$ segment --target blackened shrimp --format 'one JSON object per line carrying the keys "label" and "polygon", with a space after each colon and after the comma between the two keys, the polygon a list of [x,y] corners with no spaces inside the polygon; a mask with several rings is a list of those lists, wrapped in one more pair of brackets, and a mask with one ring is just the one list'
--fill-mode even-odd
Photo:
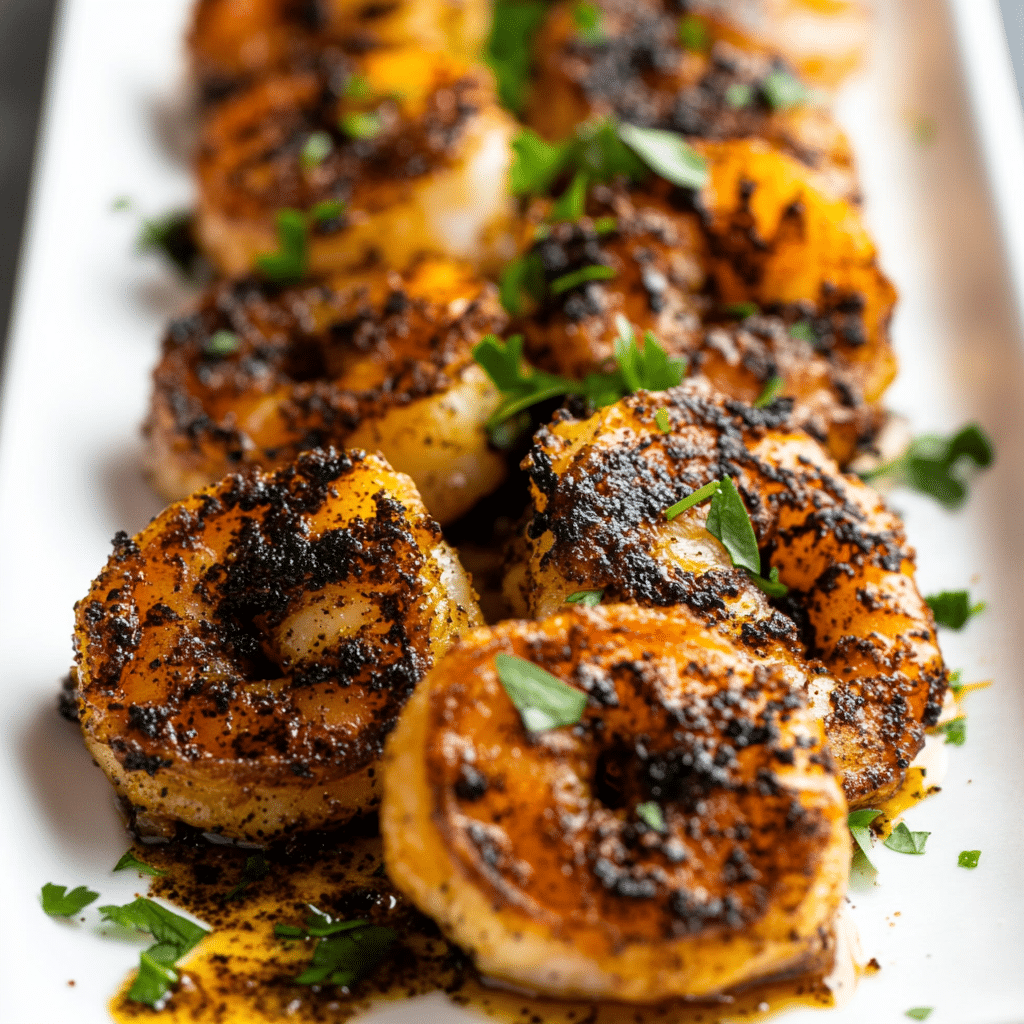
{"label": "blackened shrimp", "polygon": [[330,451],[305,454],[296,465],[269,477],[257,471],[230,477],[170,507],[134,538],[118,534],[111,558],[75,611],[81,728],[89,751],[134,813],[137,829],[166,834],[178,822],[237,840],[262,843],[280,834],[339,825],[379,802],[379,762],[385,738],[417,682],[460,633],[481,621],[471,583],[420,501],[411,480],[375,456]]}
{"label": "blackened shrimp", "polygon": [[[620,313],[642,331],[651,329],[671,355],[683,355],[725,395],[753,402],[771,378],[782,377],[782,394],[795,400],[796,419],[827,444],[835,457],[844,464],[878,419],[880,402],[897,369],[888,329],[896,291],[877,265],[877,252],[855,207],[824,195],[804,166],[757,141],[698,144],[709,161],[709,183],[690,197],[655,181],[640,189],[592,187],[585,219],[550,227],[525,255],[536,264],[538,304],[514,329],[524,334],[526,356],[543,368],[575,377],[611,366]],[[583,280],[557,291],[554,283],[593,264],[609,268],[608,280]]]}
{"label": "blackened shrimp", "polygon": [[169,499],[179,499],[233,469],[253,464],[268,468],[285,465],[302,450],[330,444],[381,451],[395,468],[412,476],[430,513],[443,523],[456,518],[500,484],[507,471],[505,457],[490,445],[485,424],[501,398],[471,356],[472,345],[488,332],[500,332],[507,323],[492,286],[456,264],[430,259],[403,276],[379,272],[282,290],[249,279],[215,285],[201,300],[195,312],[171,324],[155,374],[150,414],[146,425],[148,470],[157,489]]}
{"label": "blackened shrimp", "polygon": [[728,477],[735,482],[753,525],[765,574],[773,567],[790,593],[782,605],[801,626],[809,657],[821,660],[820,674],[811,674],[811,699],[843,775],[845,792],[851,804],[864,805],[892,793],[923,744],[925,729],[937,722],[948,675],[937,642],[933,616],[916,587],[914,553],[907,545],[901,521],[864,482],[843,474],[818,443],[788,423],[785,402],[761,410],[719,397],[695,382],[659,394],[642,392],[581,421],[565,415],[540,433],[524,464],[530,473],[533,502],[506,586],[516,609],[537,617],[553,613],[576,590],[602,590],[607,601],[633,601],[654,607],[685,604],[731,634],[790,628],[784,615],[772,607],[744,569],[735,569],[724,546],[706,528],[708,504],[698,505],[669,521],[665,513],[674,503],[712,481]]}
{"label": "blackened shrimp", "polygon": [[[386,749],[381,823],[388,874],[490,976],[544,994],[650,1003],[673,997],[703,997],[774,975],[820,968],[828,962],[830,925],[844,894],[849,861],[846,806],[816,720],[805,705],[806,677],[795,636],[740,640],[725,637],[682,608],[667,612],[619,606],[566,612],[538,622],[510,622],[469,632],[427,675],[404,710]],[[588,697],[578,725],[530,733],[499,680],[500,660],[511,656],[528,660]]]}
{"label": "blackened shrimp", "polygon": [[402,0],[385,4],[351,0],[200,0],[194,10],[188,43],[195,71],[207,96],[218,96],[246,81],[275,70],[312,63],[327,48],[355,53],[378,47],[415,44],[472,59],[479,50],[489,22],[489,6],[485,0]]}
{"label": "blackened shrimp", "polygon": [[[715,42],[709,49],[688,47],[680,37],[680,15],[656,0],[603,0],[594,6],[600,21],[591,38],[581,34],[576,17],[578,4],[555,4],[537,38],[536,73],[525,122],[548,139],[562,139],[587,119],[611,115],[637,125],[671,130],[690,136],[712,140],[758,137],[815,169],[830,193],[854,199],[859,195],[852,151],[844,132],[813,92],[794,83],[793,73],[778,56],[747,52],[726,41]],[[786,96],[780,94],[780,76],[785,76]]]}
{"label": "blackened shrimp", "polygon": [[199,190],[196,227],[199,243],[222,272],[238,275],[258,267],[261,256],[279,251],[278,216],[283,209],[303,214],[308,222],[304,258],[296,269],[319,274],[349,269],[374,259],[401,270],[419,253],[436,253],[485,265],[501,258],[513,207],[506,183],[514,123],[497,105],[489,72],[440,53],[409,46],[372,51],[357,58],[329,60],[313,69],[274,73],[235,93],[208,111],[202,126],[196,166]]}

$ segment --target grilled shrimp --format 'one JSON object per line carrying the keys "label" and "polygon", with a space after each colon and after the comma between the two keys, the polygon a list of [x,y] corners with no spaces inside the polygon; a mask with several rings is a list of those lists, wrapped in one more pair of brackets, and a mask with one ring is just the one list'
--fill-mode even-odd
{"label": "grilled shrimp", "polygon": [[634,124],[677,131],[685,135],[718,140],[758,137],[817,170],[830,193],[856,199],[859,193],[852,151],[846,136],[829,112],[809,94],[801,103],[772,103],[771,84],[787,66],[778,56],[747,52],[726,41],[716,41],[710,51],[687,49],[680,40],[680,15],[656,0],[603,0],[595,7],[600,13],[600,26],[591,42],[581,36],[576,21],[577,4],[563,2],[554,6],[538,36],[536,74],[525,121],[547,139],[562,139],[588,118],[612,115]]}
{"label": "grilled shrimp", "polygon": [[[820,674],[811,674],[811,700],[841,771],[849,803],[861,806],[891,794],[923,744],[925,728],[936,723],[948,681],[931,612],[915,586],[914,552],[907,545],[900,520],[864,482],[842,474],[821,446],[789,423],[785,401],[760,410],[714,395],[704,384],[689,382],[663,393],[641,392],[581,421],[564,414],[552,427],[541,429],[524,464],[531,476],[532,506],[505,586],[516,611],[539,617],[554,613],[575,590],[602,590],[605,599],[665,607],[684,603],[733,636],[754,630],[790,629],[788,623],[706,528],[707,505],[697,505],[669,522],[664,510],[714,479],[733,478],[754,526],[765,576],[772,566],[790,592],[783,605],[801,626],[809,657],[820,659]],[[670,432],[664,433],[654,417],[664,408]]]}
{"label": "grilled shrimp", "polygon": [[[792,634],[737,641],[721,635],[682,608],[667,612],[619,605],[561,613],[539,622],[514,621],[469,632],[430,672],[407,704],[386,748],[381,823],[388,874],[488,975],[543,994],[650,1002],[681,996],[700,997],[785,972],[816,969],[829,957],[828,930],[845,890],[849,853],[845,802],[824,746],[820,723],[809,713],[803,693],[807,680]],[[496,655],[514,655],[532,662],[589,697],[578,726],[530,734],[498,679]]]}
{"label": "grilled shrimp", "polygon": [[[524,334],[527,357],[547,369],[576,377],[611,365],[619,313],[643,330],[651,329],[669,352],[684,356],[723,393],[749,402],[757,398],[769,378],[782,376],[785,394],[796,401],[795,415],[845,463],[879,417],[878,405],[897,369],[887,330],[896,292],[877,265],[875,248],[855,208],[823,194],[802,165],[754,140],[698,144],[709,161],[710,181],[692,202],[657,181],[641,190],[591,188],[586,217],[578,223],[555,225],[530,249],[545,285],[539,307],[513,329]],[[604,265],[615,273],[611,279],[584,281],[554,294],[554,281],[589,265]],[[754,303],[737,318],[738,306]]]}
{"label": "grilled shrimp", "polygon": [[238,84],[275,70],[312,62],[318,52],[330,48],[358,52],[377,47],[414,44],[471,58],[478,52],[489,23],[489,5],[483,0],[408,0],[384,4],[352,0],[199,0],[194,12],[188,42],[196,73],[207,95],[221,95]]}
{"label": "grilled shrimp", "polygon": [[395,468],[412,476],[430,513],[443,523],[455,519],[500,484],[507,472],[506,459],[490,446],[485,423],[499,403],[499,395],[472,358],[471,347],[485,333],[502,330],[506,322],[492,286],[454,263],[429,259],[404,276],[378,272],[280,291],[250,279],[214,285],[193,313],[171,324],[155,374],[151,410],[146,426],[149,471],[158,491],[175,500],[241,466],[254,464],[267,468],[288,464],[302,450],[329,444],[381,451]]}
{"label": "grilled shrimp", "polygon": [[295,465],[270,476],[257,471],[231,476],[168,508],[133,539],[118,533],[111,558],[76,609],[75,643],[80,691],[80,720],[88,749],[133,812],[139,829],[167,833],[177,821],[236,840],[264,842],[281,833],[338,825],[379,802],[377,776],[383,741],[417,682],[460,633],[482,621],[471,583],[420,501],[411,480],[375,456],[331,451],[303,454]]}
{"label": "grilled shrimp", "polygon": [[308,214],[307,267],[315,274],[346,270],[376,258],[401,270],[419,253],[430,252],[485,264],[501,257],[513,208],[506,184],[514,122],[497,106],[489,73],[442,54],[410,46],[372,51],[358,58],[326,60],[316,68],[272,74],[230,96],[208,112],[202,127],[196,167],[199,184],[197,232],[200,243],[223,273],[240,274],[256,267],[260,256],[278,250],[277,215],[284,208]]}

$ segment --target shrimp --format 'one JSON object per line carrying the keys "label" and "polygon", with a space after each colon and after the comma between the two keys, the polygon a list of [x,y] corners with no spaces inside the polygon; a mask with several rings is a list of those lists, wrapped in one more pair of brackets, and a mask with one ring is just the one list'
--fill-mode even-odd
{"label": "shrimp", "polygon": [[517,550],[521,556],[506,576],[506,594],[517,612],[541,617],[554,613],[575,590],[603,590],[604,599],[664,607],[685,604],[732,635],[790,627],[787,621],[705,527],[708,509],[700,504],[669,521],[664,512],[681,498],[716,479],[733,478],[753,524],[765,575],[772,566],[790,593],[781,605],[801,625],[809,658],[821,661],[810,682],[811,705],[821,718],[850,803],[862,807],[893,793],[940,713],[948,679],[932,615],[915,584],[914,552],[907,546],[901,521],[864,482],[843,474],[818,443],[788,423],[786,402],[758,410],[714,394],[704,383],[688,382],[662,393],[641,392],[582,420],[563,414],[550,428],[541,429],[523,465],[531,475],[532,503]]}
{"label": "shrimp", "polygon": [[383,742],[417,682],[460,633],[482,621],[471,582],[420,501],[411,480],[375,456],[330,450],[303,454],[295,465],[270,476],[257,471],[231,476],[164,511],[133,539],[118,533],[111,558],[76,608],[75,635],[80,721],[87,747],[144,832],[167,835],[178,822],[234,840],[262,844],[281,834],[340,825],[379,802],[378,771]]}
{"label": "shrimp", "polygon": [[237,275],[256,268],[262,255],[278,251],[278,214],[287,208],[308,215],[305,261],[313,275],[343,271],[375,259],[401,270],[419,253],[436,253],[488,266],[508,254],[513,203],[505,184],[511,160],[512,119],[496,104],[492,81],[486,69],[472,69],[457,58],[411,46],[372,51],[358,58],[325,58],[317,68],[274,73],[239,91],[208,111],[201,128],[196,166],[199,188],[196,224],[198,241],[222,273]]}
{"label": "shrimp", "polygon": [[[537,308],[513,327],[524,335],[527,357],[545,369],[576,377],[611,366],[620,313],[642,330],[651,330],[670,354],[690,357],[692,367],[729,396],[752,402],[772,377],[783,378],[783,395],[794,398],[796,419],[827,444],[838,461],[845,464],[882,416],[878,404],[897,371],[888,328],[896,292],[877,264],[877,253],[856,209],[821,192],[804,166],[756,140],[696,144],[709,163],[709,183],[691,200],[657,180],[639,190],[596,186],[590,190],[587,213],[578,223],[553,225],[525,254],[539,266],[545,291]],[[554,281],[591,264],[610,268],[611,279],[582,281],[555,294]]]}
{"label": "shrimp", "polygon": [[415,44],[432,49],[447,50],[467,59],[478,53],[489,25],[489,8],[485,0],[410,0],[381,4],[344,0],[200,0],[195,8],[187,42],[196,73],[207,95],[221,95],[244,82],[276,70],[311,62],[319,51],[331,48],[356,52],[376,47]]}
{"label": "shrimp", "polygon": [[680,38],[680,17],[655,0],[601,0],[599,33],[591,42],[581,36],[576,20],[576,5],[564,2],[554,6],[537,39],[536,73],[525,122],[547,139],[562,139],[588,119],[611,115],[637,125],[667,129],[689,136],[719,140],[758,137],[816,170],[830,194],[858,200],[859,189],[852,150],[845,134],[831,115],[808,91],[799,102],[772,100],[771,85],[787,66],[778,56],[746,52],[731,43],[719,40],[708,50],[687,48]]}
{"label": "shrimp", "polygon": [[[845,891],[850,852],[845,802],[823,742],[821,724],[809,712],[803,692],[807,679],[794,629],[743,641],[724,637],[684,608],[662,611],[616,605],[560,613],[540,622],[513,621],[472,631],[450,650],[416,689],[386,747],[381,825],[388,874],[491,977],[543,994],[651,1003],[674,997],[704,997],[782,973],[816,969],[829,960],[829,928]],[[497,676],[498,655],[525,658],[589,697],[578,726],[529,733]]]}
{"label": "shrimp", "polygon": [[286,465],[302,450],[329,444],[381,451],[392,465],[413,478],[431,514],[443,523],[456,519],[500,484],[508,471],[505,456],[490,445],[486,424],[501,398],[472,357],[472,346],[484,333],[501,331],[507,323],[493,286],[458,264],[429,259],[404,276],[380,271],[282,290],[250,280],[220,282],[207,292],[194,312],[171,324],[156,371],[150,411],[146,425],[148,471],[158,492],[176,500],[246,464],[270,468]]}

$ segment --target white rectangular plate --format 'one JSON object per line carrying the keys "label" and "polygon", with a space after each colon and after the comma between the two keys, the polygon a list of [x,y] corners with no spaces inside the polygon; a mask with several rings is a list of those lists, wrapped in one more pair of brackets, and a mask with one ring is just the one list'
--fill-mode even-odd
{"label": "white rectangular plate", "polygon": [[[130,897],[139,882],[108,870],[128,844],[106,780],[91,764],[72,726],[55,715],[55,691],[71,657],[72,607],[104,562],[115,530],[137,531],[161,506],[140,478],[138,433],[163,324],[187,297],[157,260],[134,252],[139,214],[112,211],[113,199],[125,193],[150,215],[187,202],[191,186],[179,144],[185,0],[67,0],[61,14],[3,395],[0,480],[0,1018],[6,1024],[108,1021],[106,1004],[135,958],[122,942],[99,935],[93,911],[85,924],[53,921],[40,911],[42,883],[87,884],[113,901]],[[969,740],[963,749],[949,748],[949,769],[940,794],[908,812],[910,827],[932,833],[922,858],[876,849],[877,881],[850,892],[865,957],[876,957],[883,970],[864,980],[844,1011],[793,1011],[784,1020],[839,1024],[903,1022],[910,1006],[936,1007],[930,1024],[1017,1024],[1024,1019],[1024,689],[1020,665],[1024,638],[1024,352],[1017,313],[1024,273],[1024,216],[1014,202],[1024,181],[1024,138],[994,1],[889,0],[882,4],[872,62],[843,93],[839,110],[857,146],[869,218],[888,270],[903,294],[894,328],[903,370],[888,400],[920,430],[947,431],[975,418],[997,439],[998,465],[975,484],[968,508],[954,516],[907,492],[893,495],[918,550],[923,591],[969,587],[990,609],[962,633],[942,635],[948,661],[971,681],[992,677],[995,685],[970,697]],[[385,1013],[388,1020],[447,1022],[463,1015],[436,998]],[[938,130],[930,145],[914,141],[913,120],[932,121]],[[956,867],[963,849],[983,850],[976,871]],[[994,192],[989,191],[982,154],[987,155]],[[967,97],[982,105],[973,119]],[[1005,270],[1003,242],[1014,258]]]}

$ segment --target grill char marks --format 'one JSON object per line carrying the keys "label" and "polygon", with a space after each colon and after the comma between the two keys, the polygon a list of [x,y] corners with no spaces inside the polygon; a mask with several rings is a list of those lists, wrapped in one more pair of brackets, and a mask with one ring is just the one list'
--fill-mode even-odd
{"label": "grill char marks", "polygon": [[[898,520],[859,479],[844,476],[813,440],[792,430],[782,403],[759,410],[718,397],[696,382],[656,395],[642,392],[582,421],[567,415],[540,432],[523,466],[532,474],[533,504],[506,580],[506,592],[518,609],[537,616],[552,612],[576,589],[604,590],[604,599],[662,607],[683,604],[754,652],[775,641],[822,661],[828,674],[812,676],[811,692],[843,774],[850,803],[864,803],[892,792],[922,745],[924,728],[934,723],[945,690],[946,670],[937,645],[933,618],[914,583],[914,557]],[[774,566],[791,592],[782,605],[797,614],[800,628],[768,602],[705,528],[707,502],[669,523],[663,512],[686,495],[725,475],[735,481],[757,536],[764,576]],[[663,435],[654,418],[660,407],[667,411],[672,432]]]}

